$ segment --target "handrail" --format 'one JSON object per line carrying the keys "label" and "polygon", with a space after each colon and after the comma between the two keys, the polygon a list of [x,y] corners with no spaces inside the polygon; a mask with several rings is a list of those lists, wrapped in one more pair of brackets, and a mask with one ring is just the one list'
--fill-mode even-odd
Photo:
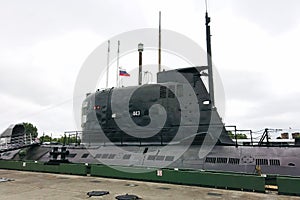
{"label": "handrail", "polygon": [[6,140],[2,143],[0,143],[0,153],[1,153],[18,149],[24,148],[29,146],[38,144],[38,143],[32,140],[32,138],[31,134],[29,134],[29,138],[26,134],[20,135],[16,134],[15,136],[5,136],[0,138],[0,139],[4,139]]}

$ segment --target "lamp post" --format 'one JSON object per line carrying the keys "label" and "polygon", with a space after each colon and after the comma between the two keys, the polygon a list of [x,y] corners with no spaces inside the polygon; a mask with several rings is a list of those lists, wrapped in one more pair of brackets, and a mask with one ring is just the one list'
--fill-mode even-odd
{"label": "lamp post", "polygon": [[144,44],[140,43],[138,45],[139,59],[139,74],[138,81],[138,85],[142,85],[142,59],[143,45]]}

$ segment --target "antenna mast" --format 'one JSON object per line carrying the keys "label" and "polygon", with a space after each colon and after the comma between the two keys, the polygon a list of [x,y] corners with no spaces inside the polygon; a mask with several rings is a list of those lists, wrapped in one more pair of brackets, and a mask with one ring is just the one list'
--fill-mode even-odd
{"label": "antenna mast", "polygon": [[116,76],[117,74],[116,81],[116,87],[119,87],[118,82],[119,84],[119,60],[120,46],[120,42],[118,39],[118,43],[117,56],[117,71]]}
{"label": "antenna mast", "polygon": [[159,41],[158,56],[158,72],[161,72],[161,11],[159,11]]}
{"label": "antenna mast", "polygon": [[110,56],[109,58],[110,54],[110,40],[108,40],[108,45],[107,60],[107,68],[106,72],[107,70],[106,79],[106,88],[108,88],[108,84],[109,74],[109,66]]}
{"label": "antenna mast", "polygon": [[207,6],[207,1],[205,1],[206,5],[205,21],[206,29],[206,33],[207,51],[207,56],[208,68],[209,86],[209,91],[212,108],[216,107],[215,106],[214,89],[213,75],[212,62],[211,45],[211,40],[210,27],[209,22],[210,24],[210,17],[208,17]]}

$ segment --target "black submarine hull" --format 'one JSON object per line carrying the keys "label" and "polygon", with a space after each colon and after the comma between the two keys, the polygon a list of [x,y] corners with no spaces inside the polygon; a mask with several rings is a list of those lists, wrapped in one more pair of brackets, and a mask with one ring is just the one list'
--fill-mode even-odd
{"label": "black submarine hull", "polygon": [[[131,146],[121,147],[128,152],[124,154],[112,145],[105,145],[96,147],[68,147],[69,154],[67,158],[69,162],[76,163],[103,164],[110,166],[148,167],[161,168],[203,170],[207,170],[244,173],[249,174],[257,174],[257,166],[260,166],[260,173],[265,174],[300,176],[300,160],[298,154],[300,147],[269,147],[247,146],[216,146],[204,157],[199,157],[200,146],[196,145],[190,146],[178,159],[174,155],[185,147],[178,145],[170,146],[167,152],[160,151],[161,146]],[[48,162],[51,158],[50,153],[54,146],[48,145],[43,145],[36,147],[32,147],[27,153],[23,160],[28,160],[44,162]],[[20,160],[18,151],[13,151],[8,154],[2,155],[1,159],[8,160]],[[148,153],[144,153],[146,148]]]}

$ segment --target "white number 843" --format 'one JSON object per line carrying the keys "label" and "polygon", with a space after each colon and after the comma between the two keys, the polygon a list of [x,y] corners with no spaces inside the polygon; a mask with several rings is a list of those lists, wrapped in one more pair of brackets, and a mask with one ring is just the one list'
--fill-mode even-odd
{"label": "white number 843", "polygon": [[140,116],[141,114],[141,113],[138,109],[137,111],[133,111],[132,114],[132,116]]}

